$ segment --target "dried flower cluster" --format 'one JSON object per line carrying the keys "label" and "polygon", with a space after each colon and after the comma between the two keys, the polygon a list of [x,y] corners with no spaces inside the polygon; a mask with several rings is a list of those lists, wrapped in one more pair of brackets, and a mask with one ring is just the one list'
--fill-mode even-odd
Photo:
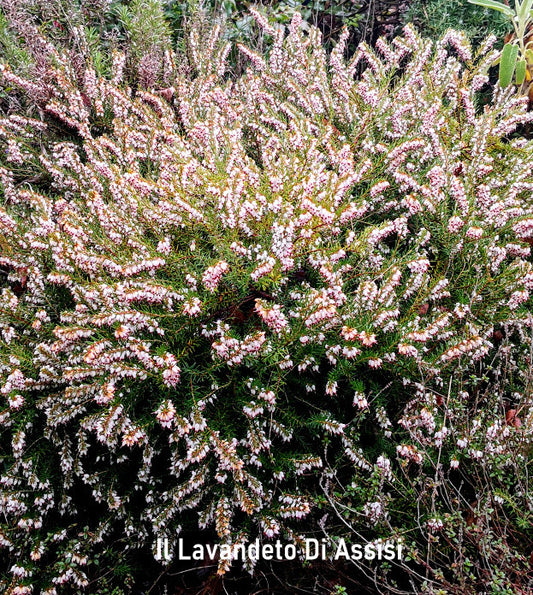
{"label": "dried flower cluster", "polygon": [[[45,122],[12,113],[0,120],[0,138],[5,156],[0,172],[3,195],[0,211],[0,266],[4,280],[0,295],[0,439],[2,444],[0,553],[10,561],[2,585],[13,593],[84,588],[92,576],[87,562],[117,531],[130,547],[142,547],[163,535],[173,543],[187,526],[214,527],[222,544],[277,537],[297,543],[315,526],[314,505],[326,495],[332,509],[347,517],[332,476],[345,488],[355,535],[364,527],[369,540],[403,533],[396,516],[417,476],[424,484],[423,514],[415,530],[431,556],[432,542],[458,519],[438,517],[442,467],[496,469],[498,461],[521,466],[533,444],[530,379],[523,373],[533,326],[528,312],[533,281],[530,248],[533,231],[531,144],[512,136],[518,126],[533,119],[521,97],[497,89],[490,104],[477,109],[477,93],[488,81],[486,70],[495,58],[488,41],[473,58],[466,39],[451,31],[434,47],[409,28],[390,44],[380,40],[375,51],[363,44],[347,63],[343,57],[347,32],[327,57],[317,29],[303,32],[296,14],[287,35],[276,29],[268,57],[241,47],[251,66],[237,81],[225,77],[226,46],[219,43],[217,28],[205,44],[192,34],[189,70],[174,71],[172,89],[135,92],[122,81],[120,55],[110,79],[99,77],[89,65],[81,82],[65,55],[57,54],[46,89],[1,65],[2,84],[43,98]],[[486,394],[471,378],[493,357],[512,379],[495,376],[498,389]],[[496,326],[506,329],[506,342],[496,345]],[[514,406],[515,417],[505,419],[505,399]],[[24,181],[39,171],[48,184]],[[472,505],[477,510],[493,492],[489,490]],[[435,573],[424,578],[430,585],[444,581]],[[510,386],[522,392],[519,406]],[[531,503],[527,490],[515,496]],[[413,560],[427,559],[413,549]]]}

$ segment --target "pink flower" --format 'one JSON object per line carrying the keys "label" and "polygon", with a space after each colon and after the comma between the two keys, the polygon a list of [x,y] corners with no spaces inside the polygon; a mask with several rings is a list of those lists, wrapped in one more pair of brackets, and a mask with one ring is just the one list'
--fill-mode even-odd
{"label": "pink flower", "polygon": [[326,386],[326,391],[325,389],[326,394],[331,395],[333,395],[337,393],[337,382],[331,381],[329,381]]}
{"label": "pink flower", "polygon": [[115,331],[115,337],[118,339],[125,339],[129,336],[131,331],[128,327],[124,325],[120,325]]}
{"label": "pink flower", "polygon": [[408,357],[417,357],[418,355],[418,350],[414,346],[403,343],[398,344],[398,352],[402,355],[404,355]]}
{"label": "pink flower", "polygon": [[124,433],[122,440],[122,444],[126,446],[132,446],[138,443],[146,438],[145,432],[139,427],[132,427],[128,431]]}
{"label": "pink flower", "polygon": [[99,393],[97,393],[94,399],[98,404],[103,405],[107,404],[114,398],[115,392],[115,385],[112,381],[104,384],[101,389]]}
{"label": "pink flower", "polygon": [[216,289],[220,280],[229,267],[226,261],[219,261],[214,265],[207,268],[202,276],[202,280],[205,286],[209,291],[213,293]]}
{"label": "pink flower", "polygon": [[176,413],[175,405],[169,400],[167,400],[162,402],[156,413],[156,417],[160,423],[163,427],[167,428],[171,427],[173,421]]}
{"label": "pink flower", "polygon": [[281,306],[278,304],[270,304],[264,300],[256,299],[255,311],[259,314],[260,318],[266,323],[269,328],[279,334],[287,330],[288,330],[288,320],[281,310]]}
{"label": "pink flower", "polygon": [[353,404],[357,406],[360,409],[364,409],[368,407],[368,402],[363,392],[355,392],[354,397]]}
{"label": "pink flower", "polygon": [[181,371],[177,364],[175,356],[167,352],[163,358],[164,363],[166,367],[162,374],[163,381],[167,386],[172,387],[176,386],[180,379],[180,373]]}
{"label": "pink flower", "polygon": [[459,231],[464,225],[464,221],[459,217],[458,216],[454,216],[449,219],[448,224],[448,231],[451,233],[455,233]]}
{"label": "pink flower", "polygon": [[201,312],[201,305],[202,303],[200,299],[196,297],[192,297],[185,301],[183,305],[183,309],[184,313],[192,317],[195,316]]}
{"label": "pink flower", "polygon": [[18,409],[22,406],[24,402],[24,398],[23,396],[19,394],[14,394],[16,395],[11,395],[7,398],[10,408],[14,409]]}
{"label": "pink flower", "polygon": [[471,239],[477,240],[481,238],[483,234],[483,229],[479,227],[475,226],[473,226],[468,229],[465,236]]}

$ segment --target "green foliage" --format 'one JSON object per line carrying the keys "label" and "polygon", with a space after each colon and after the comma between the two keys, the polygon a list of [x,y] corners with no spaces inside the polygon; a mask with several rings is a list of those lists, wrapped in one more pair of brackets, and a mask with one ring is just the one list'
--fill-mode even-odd
{"label": "green foliage", "polygon": [[515,14],[511,8],[507,5],[502,3],[495,0],[467,0],[472,4],[473,4],[494,10],[503,14],[509,18],[513,18]]}
{"label": "green foliage", "polygon": [[447,29],[463,30],[474,43],[479,43],[490,34],[494,34],[500,40],[512,29],[506,17],[502,14],[485,7],[474,7],[465,0],[414,0],[409,3],[409,7],[404,16],[405,22],[412,22],[426,35],[432,38],[436,38],[444,34]]}
{"label": "green foliage", "polygon": [[22,72],[26,72],[31,61],[29,55],[23,48],[10,28],[9,23],[5,15],[0,12],[0,41],[1,55],[3,55],[6,61],[19,71]]}
{"label": "green foliage", "polygon": [[524,92],[528,93],[529,85],[523,86],[525,79],[529,83],[532,78],[528,61],[530,57],[528,51],[532,42],[527,40],[531,30],[531,25],[533,21],[533,0],[515,0],[514,11],[508,6],[494,0],[468,0],[472,4],[483,6],[504,13],[514,28],[515,38],[512,44],[508,43],[504,46],[500,62],[500,83],[503,88],[511,83],[516,66],[517,72],[515,82],[521,87]]}
{"label": "green foliage", "polygon": [[151,52],[163,51],[169,48],[170,29],[166,20],[161,0],[133,0],[128,4],[120,4],[115,9],[120,23],[127,37],[129,50],[136,58]]}
{"label": "green foliage", "polygon": [[[500,85],[504,88],[510,85],[514,76],[518,53],[518,46],[510,44],[505,44],[502,53],[500,61],[499,79]],[[525,67],[524,69],[524,78],[525,76]]]}
{"label": "green foliage", "polygon": [[526,79],[527,67],[527,61],[524,59],[516,61],[516,81],[517,85],[521,85],[525,80]]}

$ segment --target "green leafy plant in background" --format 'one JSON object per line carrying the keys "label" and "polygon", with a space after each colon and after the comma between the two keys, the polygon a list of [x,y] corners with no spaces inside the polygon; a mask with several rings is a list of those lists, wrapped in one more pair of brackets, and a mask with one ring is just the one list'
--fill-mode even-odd
{"label": "green leafy plant in background", "polygon": [[116,8],[116,12],[130,40],[131,51],[135,53],[145,53],[154,48],[165,47],[167,39],[170,35],[170,31],[168,23],[165,19],[165,14],[160,0],[133,0],[129,5],[121,4]]}
{"label": "green leafy plant in background", "polygon": [[480,7],[475,9],[463,0],[411,0],[403,17],[404,23],[412,23],[425,35],[433,39],[440,37],[449,29],[461,30],[465,32],[473,44],[480,43],[489,35],[494,34],[498,39],[502,39],[509,30],[509,23],[505,16],[498,12]]}
{"label": "green leafy plant in background", "polygon": [[532,40],[528,38],[533,20],[533,0],[515,0],[515,6],[514,10],[509,6],[496,0],[468,0],[469,3],[493,10],[503,14],[512,23],[515,36],[513,40],[505,44],[499,63],[499,82],[502,87],[508,87],[513,81],[524,91],[528,91],[532,76],[533,59]]}

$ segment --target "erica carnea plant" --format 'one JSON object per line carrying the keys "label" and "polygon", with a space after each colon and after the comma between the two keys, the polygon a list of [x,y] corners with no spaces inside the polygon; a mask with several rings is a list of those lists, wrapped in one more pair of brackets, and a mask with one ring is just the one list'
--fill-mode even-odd
{"label": "erica carnea plant", "polygon": [[[241,46],[251,65],[241,77],[230,81],[225,73],[229,46],[219,43],[217,27],[206,40],[191,31],[188,66],[176,69],[170,59],[172,87],[134,92],[123,79],[124,56],[115,53],[110,77],[99,77],[90,62],[81,81],[67,54],[52,52],[48,80],[33,81],[3,64],[1,84],[28,94],[41,110],[41,120],[9,113],[0,122],[2,148],[0,230],[2,287],[0,297],[1,486],[0,549],[3,589],[11,593],[60,593],[66,589],[102,592],[109,569],[121,567],[123,586],[129,551],[138,549],[151,556],[154,537],[168,537],[171,547],[187,531],[214,531],[221,544],[277,539],[297,544],[308,534],[368,541],[402,537],[410,552],[399,568],[372,567],[373,580],[403,590],[449,588],[460,594],[497,580],[503,589],[525,574],[528,540],[521,532],[532,509],[527,467],[532,444],[531,378],[527,375],[531,341],[530,291],[533,287],[529,242],[533,236],[531,144],[512,134],[533,117],[512,90],[496,90],[491,104],[477,110],[476,94],[487,82],[486,70],[496,57],[489,39],[475,55],[462,35],[451,31],[435,45],[410,29],[389,44],[380,39],[374,51],[365,45],[345,61],[346,30],[330,56],[325,54],[317,28],[304,33],[296,14],[288,30],[274,29],[256,12],[259,23],[275,40],[268,58]],[[463,524],[475,529],[485,548],[480,554],[471,535],[454,541],[449,532]],[[497,576],[496,550],[516,571],[512,578]],[[462,517],[465,501],[478,517]],[[232,564],[221,560],[218,571],[223,574]]]}
{"label": "erica carnea plant", "polygon": [[[68,56],[79,80],[83,78],[84,70],[89,63],[99,76],[108,76],[111,70],[113,51],[119,51],[124,54],[125,63],[124,78],[133,86],[149,87],[156,85],[164,86],[172,33],[181,40],[183,36],[183,29],[173,31],[165,16],[164,4],[157,0],[134,0],[130,2],[111,2],[107,0],[81,0],[75,3],[68,0],[48,0],[44,2],[34,2],[30,0],[0,0],[0,56],[20,74],[24,73],[35,81],[47,82],[49,63],[54,50]],[[1,99],[11,108],[17,97],[5,92]]]}

